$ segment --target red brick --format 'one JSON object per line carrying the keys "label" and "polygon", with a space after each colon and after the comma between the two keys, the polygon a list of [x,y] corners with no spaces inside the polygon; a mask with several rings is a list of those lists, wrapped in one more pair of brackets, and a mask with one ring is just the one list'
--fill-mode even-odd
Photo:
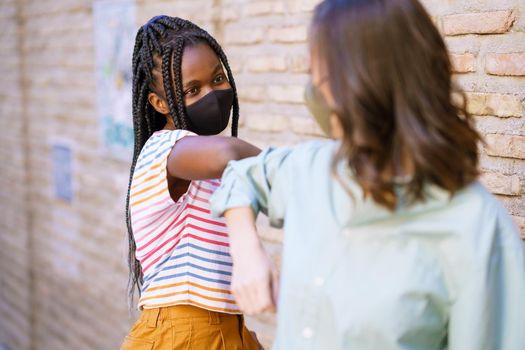
{"label": "red brick", "polygon": [[238,92],[239,96],[240,99],[245,102],[261,102],[265,100],[266,96],[266,90],[265,86],[259,85],[250,85],[248,86],[244,86],[240,87]]}
{"label": "red brick", "polygon": [[246,126],[250,129],[255,131],[270,132],[280,132],[286,130],[288,127],[288,117],[282,115],[278,115],[270,113],[261,113],[259,114],[252,114],[248,115],[246,122]]}
{"label": "red brick", "polygon": [[473,72],[476,70],[475,65],[475,56],[471,53],[467,53],[459,54],[453,53],[449,55],[451,60],[453,72],[458,73],[464,73]]}
{"label": "red brick", "polygon": [[442,17],[443,31],[445,35],[480,34],[496,34],[508,32],[514,23],[515,17],[511,10],[505,10],[503,11],[497,11],[474,13],[455,14]]}
{"label": "red brick", "polygon": [[280,14],[284,13],[284,7],[281,2],[269,1],[265,1],[261,2],[250,2],[244,6],[244,16],[248,17],[257,16],[269,15],[276,14]]}
{"label": "red brick", "polygon": [[304,102],[304,86],[300,85],[273,85],[268,87],[268,95],[270,99],[276,102],[282,103],[301,104]]}
{"label": "red brick", "polygon": [[265,36],[264,30],[261,28],[252,28],[249,30],[243,30],[239,28],[235,27],[228,27],[225,32],[225,42],[228,44],[246,45],[251,44],[255,44],[261,42]]}
{"label": "red brick", "polygon": [[309,55],[305,54],[301,55],[293,55],[288,57],[287,60],[287,65],[290,71],[294,73],[305,73],[309,71],[310,67],[310,62]]}
{"label": "red brick", "polygon": [[307,25],[297,25],[295,26],[289,26],[273,28],[269,29],[269,36],[272,42],[284,43],[305,42],[307,38]]}
{"label": "red brick", "polygon": [[475,115],[493,115],[501,117],[521,117],[525,112],[523,98],[513,94],[484,93],[474,92],[467,92],[468,104],[468,108],[469,112]]}
{"label": "red brick", "polygon": [[488,74],[504,76],[525,76],[525,52],[518,52],[514,53],[489,53],[486,55],[485,70]]}
{"label": "red brick", "polygon": [[485,138],[487,145],[486,151],[489,155],[494,156],[498,156],[502,157],[511,158],[525,159],[525,136],[514,135],[492,134],[488,134]]}
{"label": "red brick", "polygon": [[513,196],[519,196],[521,193],[521,184],[520,179],[518,175],[507,175],[500,173],[487,172],[483,174],[480,178],[481,181],[492,193],[497,194]]}
{"label": "red brick", "polygon": [[291,123],[291,128],[294,133],[299,134],[313,136],[324,136],[324,134],[317,123],[312,116],[297,116],[292,118]]}
{"label": "red brick", "polygon": [[274,72],[281,72],[286,71],[287,68],[285,56],[283,55],[266,55],[262,56],[257,56],[251,57],[246,60],[246,66],[248,71],[257,73]]}
{"label": "red brick", "polygon": [[290,9],[294,12],[308,12],[313,10],[317,4],[321,2],[321,0],[288,0],[289,6],[290,4]]}

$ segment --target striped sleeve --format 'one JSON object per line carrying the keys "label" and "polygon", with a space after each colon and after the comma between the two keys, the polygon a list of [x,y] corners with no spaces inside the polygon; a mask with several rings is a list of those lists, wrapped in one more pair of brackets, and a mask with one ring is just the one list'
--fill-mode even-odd
{"label": "striped sleeve", "polygon": [[130,207],[133,231],[137,242],[137,248],[142,240],[149,235],[147,231],[152,231],[151,228],[156,228],[166,223],[167,208],[174,206],[175,202],[171,198],[169,194],[167,179],[167,159],[175,143],[184,137],[195,134],[185,130],[163,130],[156,133],[150,137],[143,148],[138,158],[133,177],[130,193]]}

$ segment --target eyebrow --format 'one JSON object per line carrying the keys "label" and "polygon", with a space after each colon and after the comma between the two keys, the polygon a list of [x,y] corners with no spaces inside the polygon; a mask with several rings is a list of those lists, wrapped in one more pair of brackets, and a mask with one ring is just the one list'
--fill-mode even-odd
{"label": "eyebrow", "polygon": [[[183,90],[188,88],[193,85],[200,83],[200,81],[198,80],[193,80],[189,82],[185,84],[184,83]],[[212,75],[215,75],[218,71],[222,70],[222,63],[221,65],[220,61],[214,69]]]}

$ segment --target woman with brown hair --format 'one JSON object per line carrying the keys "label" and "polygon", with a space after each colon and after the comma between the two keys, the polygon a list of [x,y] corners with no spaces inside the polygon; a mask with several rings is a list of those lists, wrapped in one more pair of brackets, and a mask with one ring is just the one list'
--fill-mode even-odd
{"label": "woman with brown hair", "polygon": [[[445,349],[454,350],[495,349],[516,350],[525,348],[525,279],[523,245],[509,216],[495,198],[478,181],[478,144],[481,140],[465,107],[465,100],[451,80],[451,68],[444,42],[424,9],[417,0],[326,0],[316,7],[310,33],[311,65],[311,83],[307,90],[307,103],[316,117],[330,132],[334,140],[314,141],[291,148],[267,149],[257,157],[230,163],[223,176],[222,184],[211,199],[215,215],[225,215],[229,228],[233,264],[232,289],[239,307],[248,314],[278,307],[277,336],[273,349]],[[285,228],[280,292],[268,258],[258,239],[254,220],[259,210],[267,214],[272,225]]]}

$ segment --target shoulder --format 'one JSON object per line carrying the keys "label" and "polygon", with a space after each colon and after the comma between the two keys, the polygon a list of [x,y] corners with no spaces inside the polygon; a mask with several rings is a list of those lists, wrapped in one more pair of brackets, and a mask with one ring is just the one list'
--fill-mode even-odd
{"label": "shoulder", "polygon": [[329,140],[313,140],[315,141],[310,141],[299,144],[291,148],[289,157],[295,168],[299,167],[300,169],[311,168],[317,169],[323,166],[320,164],[329,164],[332,160],[340,145],[339,141]]}
{"label": "shoulder", "polygon": [[326,139],[327,140],[314,140],[301,143],[293,147],[293,151],[296,155],[300,157],[304,157],[315,158],[321,156],[329,156],[333,155],[334,151],[340,146],[340,142],[338,141]]}
{"label": "shoulder", "polygon": [[153,133],[146,142],[140,154],[148,152],[161,149],[161,146],[165,144],[173,144],[177,141],[187,136],[197,136],[193,132],[185,130],[178,129],[174,130],[160,130]]}
{"label": "shoulder", "polygon": [[329,169],[329,166],[323,166],[330,164],[334,151],[335,142],[328,140],[318,140],[301,143],[291,146],[271,147],[264,149],[259,156],[235,162],[240,167],[245,166],[249,168],[255,165],[261,165],[271,172],[281,177],[293,177],[297,181],[296,175],[300,174],[300,178],[306,180],[312,172],[321,169]]}
{"label": "shoulder", "polygon": [[475,218],[480,221],[492,221],[510,219],[510,217],[500,201],[491,193],[480,182],[476,181],[454,195],[450,201],[466,211],[470,211],[473,215],[473,219]]}
{"label": "shoulder", "polygon": [[137,160],[137,167],[139,168],[152,161],[160,158],[165,155],[167,156],[177,141],[187,136],[195,136],[196,134],[186,130],[176,129],[178,130],[160,130],[152,134],[145,144],[141,151]]}
{"label": "shoulder", "polygon": [[465,228],[459,233],[462,237],[471,256],[478,261],[486,259],[496,252],[506,251],[507,253],[514,252],[518,254],[522,253],[522,243],[517,228],[509,214],[500,201],[481,184],[479,182],[475,182],[454,196],[451,203],[456,204],[451,207],[458,209],[455,226]]}

